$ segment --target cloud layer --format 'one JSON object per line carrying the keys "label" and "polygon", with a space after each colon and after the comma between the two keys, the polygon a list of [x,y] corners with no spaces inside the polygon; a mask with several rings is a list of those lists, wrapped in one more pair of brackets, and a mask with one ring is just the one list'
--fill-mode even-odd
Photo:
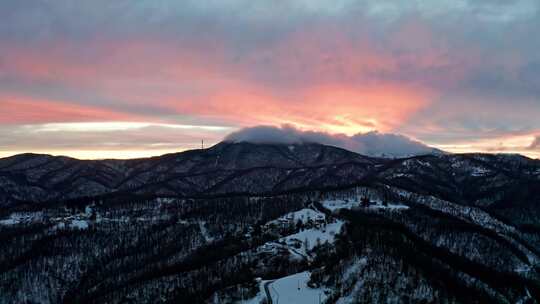
{"label": "cloud layer", "polygon": [[[0,152],[46,149],[43,145],[31,147],[21,145],[30,137],[26,132],[15,133],[11,130],[28,126],[39,129],[43,124],[89,122],[108,124],[112,122],[210,126],[225,126],[235,129],[252,126],[291,124],[303,130],[352,135],[376,131],[409,136],[432,146],[453,151],[515,151],[538,157],[540,152],[527,148],[540,129],[540,39],[534,39],[540,26],[540,2],[533,0],[500,1],[470,0],[413,1],[367,0],[252,1],[248,0],[216,1],[193,0],[89,1],[74,4],[71,0],[0,1],[0,146]],[[115,135],[101,132],[84,149],[99,149]],[[19,139],[7,145],[1,139],[8,136]],[[73,143],[65,153],[75,153],[77,148]],[[182,136],[199,137],[184,129]],[[228,132],[222,131],[214,140],[222,139]],[[129,149],[148,149],[143,145]],[[178,137],[171,135],[168,141],[172,142]],[[164,139],[156,137],[155,145]],[[86,137],[83,129],[79,137]]]}
{"label": "cloud layer", "polygon": [[374,132],[360,133],[350,136],[343,134],[331,134],[323,132],[303,131],[290,126],[285,125],[280,127],[266,126],[259,126],[242,129],[232,133],[226,137],[225,141],[236,142],[245,142],[269,144],[287,144],[310,143],[318,143],[340,147],[365,155],[372,156],[377,156],[400,157],[433,153],[440,152],[435,149],[429,147],[424,144],[401,135]]}

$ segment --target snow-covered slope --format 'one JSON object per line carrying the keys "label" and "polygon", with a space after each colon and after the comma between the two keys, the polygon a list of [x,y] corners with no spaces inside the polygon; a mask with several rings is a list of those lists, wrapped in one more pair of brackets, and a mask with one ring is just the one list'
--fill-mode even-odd
{"label": "snow-covered slope", "polygon": [[268,145],[222,143],[212,148],[147,159],[123,161],[81,161],[69,158],[26,154],[0,160],[0,303],[216,303],[259,303],[267,299],[267,289],[273,302],[288,303],[323,300],[329,303],[533,303],[540,297],[540,181],[538,161],[512,155],[430,155],[399,159],[368,158],[342,149],[314,144]]}
{"label": "snow-covered slope", "polygon": [[310,277],[310,272],[306,271],[303,272],[284,277],[269,283],[267,287],[270,293],[272,299],[272,303],[282,303],[301,304],[324,303],[327,297],[323,289],[315,288],[310,288],[308,284]]}

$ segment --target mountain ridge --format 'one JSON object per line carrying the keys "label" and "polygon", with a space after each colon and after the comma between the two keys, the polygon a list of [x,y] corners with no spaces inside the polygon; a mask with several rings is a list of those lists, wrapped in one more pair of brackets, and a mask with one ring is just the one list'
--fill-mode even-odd
{"label": "mountain ridge", "polygon": [[[182,197],[215,196],[239,193],[253,195],[282,193],[301,190],[347,187],[367,182],[394,185],[398,184],[409,189],[418,189],[440,185],[443,192],[449,193],[462,184],[462,180],[477,177],[486,177],[506,183],[529,180],[535,183],[540,179],[540,161],[521,156],[498,154],[452,154],[424,155],[402,158],[381,158],[364,156],[342,148],[318,144],[263,144],[222,142],[207,149],[192,150],[148,158],[124,160],[79,160],[74,158],[27,153],[0,159],[0,202],[8,206],[10,201],[41,202],[53,200],[65,200],[127,192],[139,195]],[[422,186],[422,178],[432,180],[433,184]],[[530,170],[521,170],[522,166]]]}
{"label": "mountain ridge", "polygon": [[[24,302],[27,298],[46,303],[125,303],[126,299],[153,304],[158,299],[171,303],[244,303],[245,296],[254,304],[270,301],[277,295],[264,293],[264,285],[303,298],[319,294],[328,303],[356,303],[383,302],[390,297],[397,303],[533,303],[540,293],[540,161],[513,155],[467,154],[462,155],[444,154],[391,159],[367,157],[343,149],[316,144],[282,145],[239,143],[223,143],[204,150],[194,150],[145,159],[121,160],[86,160],[30,154],[0,160],[0,238],[7,241],[6,249],[0,252],[0,303]],[[292,278],[302,281],[289,290],[285,287]]]}
{"label": "mountain ridge", "polygon": [[376,156],[359,153],[342,147],[326,144],[322,144],[314,142],[298,143],[258,143],[244,142],[222,141],[210,147],[202,149],[192,149],[176,152],[167,153],[159,155],[145,157],[127,158],[93,158],[89,159],[85,158],[79,158],[61,154],[54,154],[30,152],[25,152],[3,157],[0,157],[0,162],[8,159],[22,157],[42,157],[65,158],[80,161],[130,161],[154,159],[159,158],[187,153],[192,153],[198,151],[207,151],[221,145],[227,145],[242,144],[268,146],[285,146],[308,145],[320,145],[342,150],[369,158],[400,159],[404,159],[432,155],[454,155],[473,156],[475,155],[518,157],[524,158],[530,160],[540,160],[537,158],[533,158],[523,154],[517,153],[499,153],[477,152],[454,153],[441,150],[433,147],[433,152],[429,153],[422,153],[411,155],[395,157],[390,155],[386,156]]}

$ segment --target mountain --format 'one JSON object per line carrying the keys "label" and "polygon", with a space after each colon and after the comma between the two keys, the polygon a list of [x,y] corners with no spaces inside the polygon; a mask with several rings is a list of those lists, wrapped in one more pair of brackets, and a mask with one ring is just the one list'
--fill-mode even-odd
{"label": "mountain", "polygon": [[527,204],[530,197],[539,198],[540,162],[517,155],[465,154],[458,155],[446,154],[428,155],[397,159],[390,159],[367,157],[339,148],[317,144],[254,144],[245,143],[222,143],[205,150],[194,150],[144,159],[122,160],[83,160],[45,155],[26,154],[0,159],[0,201],[5,207],[19,203],[35,203],[120,194],[163,197],[203,197],[239,194],[254,195],[271,195],[293,191],[329,189],[376,183],[399,187],[414,192],[434,194],[445,199],[481,206],[495,205],[501,207],[511,202]]}
{"label": "mountain", "polygon": [[[363,172],[375,163],[375,159],[368,158],[342,149],[317,144],[273,145],[242,143],[223,143],[206,150],[195,150],[146,159],[124,160],[99,160],[85,161],[64,157],[54,157],[46,155],[23,154],[0,160],[0,184],[2,188],[0,195],[0,202],[7,205],[17,202],[41,202],[55,200],[63,200],[116,193],[126,193],[144,195],[193,197],[237,193],[259,194],[290,190],[303,187],[316,182],[318,178],[331,173],[334,166],[348,165]],[[252,178],[257,177],[260,183]]]}
{"label": "mountain", "polygon": [[331,146],[316,144],[266,144],[223,142],[211,148],[134,160],[83,160],[25,153],[0,160],[0,239],[4,245],[0,253],[0,303],[262,303],[312,303],[319,300],[333,303],[535,303],[540,296],[540,161],[516,155],[466,154],[433,154],[394,159],[369,157]]}

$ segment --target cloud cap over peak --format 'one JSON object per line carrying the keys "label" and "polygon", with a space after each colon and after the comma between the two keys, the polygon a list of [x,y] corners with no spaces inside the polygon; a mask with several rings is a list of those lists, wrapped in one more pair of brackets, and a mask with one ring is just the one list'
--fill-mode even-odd
{"label": "cloud cap over peak", "polygon": [[290,125],[283,125],[279,127],[273,126],[258,126],[245,128],[230,134],[224,140],[228,142],[247,142],[261,144],[290,144],[317,143],[339,147],[365,155],[372,156],[379,156],[400,157],[441,152],[438,150],[430,147],[420,142],[402,135],[387,133],[382,133],[375,131],[364,133],[360,133],[350,136],[343,134],[332,134],[324,132],[301,130]]}

